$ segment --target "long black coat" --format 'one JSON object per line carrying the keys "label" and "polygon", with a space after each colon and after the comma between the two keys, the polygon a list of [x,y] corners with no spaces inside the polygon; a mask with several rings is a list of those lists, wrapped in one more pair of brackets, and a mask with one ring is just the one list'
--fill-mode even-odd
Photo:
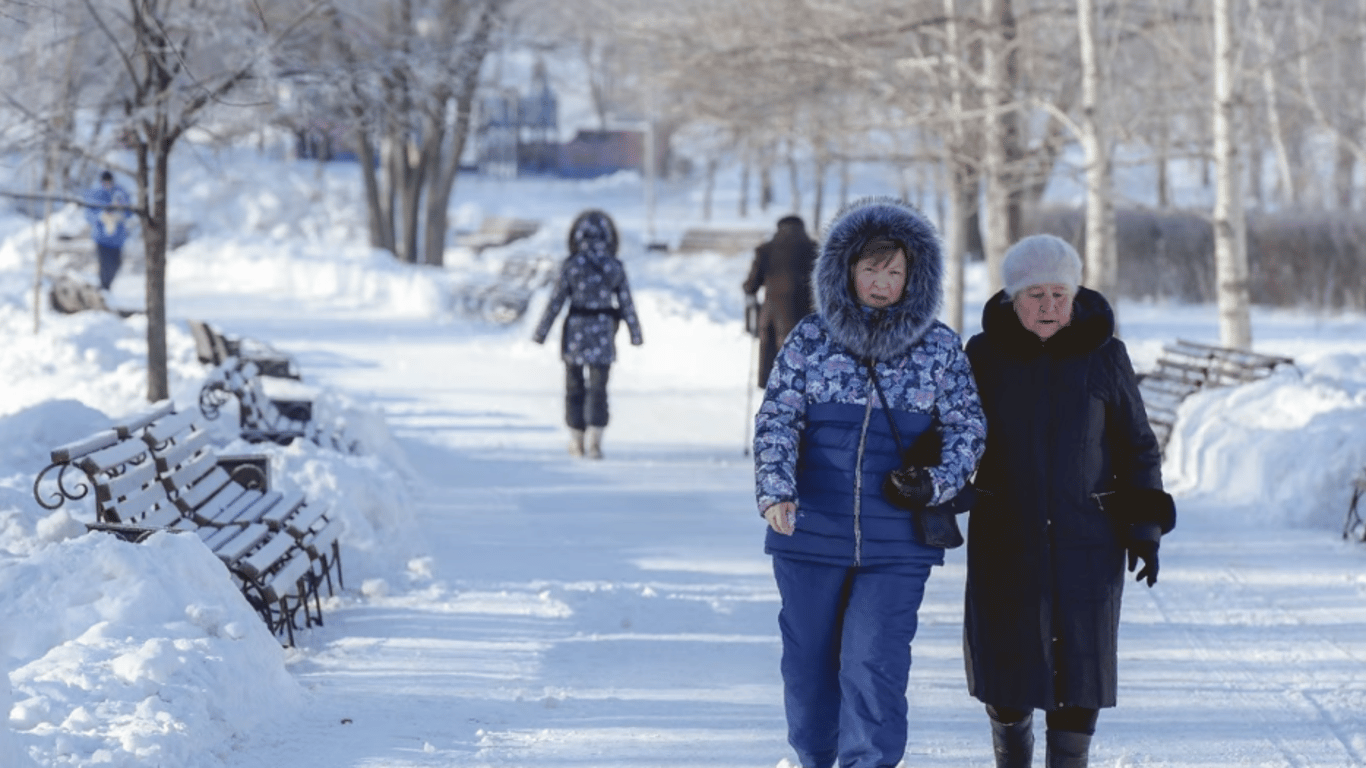
{"label": "long black coat", "polygon": [[765,289],[765,300],[759,310],[757,321],[757,334],[760,340],[758,386],[765,387],[778,350],[787,336],[800,320],[813,311],[812,271],[817,257],[817,244],[807,233],[801,220],[784,219],[773,238],[757,247],[750,271],[742,286],[746,294],[755,295],[761,286]]}
{"label": "long black coat", "polygon": [[1081,287],[1075,299],[1072,322],[1045,342],[1024,328],[1002,291],[986,303],[981,331],[966,345],[987,419],[987,443],[976,477],[980,497],[969,518],[964,642],[969,691],[988,705],[1052,710],[1064,705],[1097,708],[1115,706],[1117,682],[1117,637],[1124,577],[1126,537],[1133,522],[1158,522],[1166,532],[1174,525],[1174,510],[1161,486],[1159,445],[1148,423],[1127,349],[1114,335],[1114,316],[1101,294]]}

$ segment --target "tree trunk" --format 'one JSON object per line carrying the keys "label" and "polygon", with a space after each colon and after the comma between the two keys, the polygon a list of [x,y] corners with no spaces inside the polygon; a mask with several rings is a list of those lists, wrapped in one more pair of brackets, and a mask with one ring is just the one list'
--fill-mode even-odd
{"label": "tree trunk", "polygon": [[[422,204],[420,245],[423,263],[440,266],[443,262],[447,223],[447,210],[450,190],[454,183],[454,172],[458,165],[458,156],[455,168],[449,167],[450,153],[444,152],[447,136],[445,125],[435,115],[425,123],[423,141],[418,154],[418,164],[426,170],[419,181],[419,197],[417,203]],[[435,108],[439,113],[444,113],[446,101],[439,100]],[[445,177],[449,170],[450,178]]]}
{"label": "tree trunk", "polygon": [[989,38],[983,49],[983,88],[985,95],[985,117],[983,123],[983,179],[985,186],[985,230],[983,248],[988,270],[990,292],[994,293],[1003,287],[1001,269],[1005,252],[1012,240],[1010,218],[1010,195],[1007,145],[1009,129],[1008,123],[1011,95],[1008,89],[1007,38],[1005,22],[1011,16],[1009,0],[988,0],[986,26]]}
{"label": "tree trunk", "polygon": [[712,217],[712,207],[718,162],[715,157],[709,157],[706,163],[705,172],[705,181],[703,199],[703,208],[702,215],[704,221],[710,221]]}
{"label": "tree trunk", "polygon": [[165,137],[165,126],[163,117],[138,148],[139,188],[150,196],[140,200],[142,233],[144,238],[148,377],[147,398],[149,402],[158,402],[169,397],[166,333],[166,299],[167,201],[168,167],[172,145]]}
{"label": "tree trunk", "polygon": [[748,213],[749,197],[750,175],[750,163],[747,158],[742,164],[738,200],[738,215],[742,218],[747,217]]}
{"label": "tree trunk", "polygon": [[374,143],[368,130],[362,124],[354,132],[365,195],[370,246],[394,252],[395,246],[391,219],[388,215],[388,206],[385,205],[379,177],[378,157]]}
{"label": "tree trunk", "polygon": [[1077,8],[1082,76],[1081,141],[1085,159],[1087,198],[1085,224],[1085,263],[1084,282],[1091,288],[1110,298],[1114,304],[1118,271],[1111,184],[1111,168],[1104,108],[1101,98],[1104,77],[1097,31],[1096,9],[1093,0],[1077,0]]}
{"label": "tree trunk", "polygon": [[968,249],[968,233],[978,193],[978,181],[972,167],[964,162],[951,160],[949,164],[951,169],[947,198],[946,229],[944,242],[945,258],[944,307],[943,314],[946,323],[958,333],[962,334],[965,321],[965,266]]}
{"label": "tree trunk", "polygon": [[828,160],[822,156],[818,155],[813,168],[814,178],[814,193],[812,221],[813,230],[819,231],[823,213],[824,187],[828,164]]}
{"label": "tree trunk", "polygon": [[1238,149],[1234,135],[1236,100],[1234,82],[1237,53],[1232,26],[1233,0],[1214,0],[1214,44],[1215,64],[1213,118],[1214,159],[1216,168],[1216,196],[1213,219],[1220,339],[1224,346],[1241,349],[1251,349],[1250,303],[1244,217],[1239,187],[1239,166]]}
{"label": "tree trunk", "polygon": [[[1275,72],[1275,66],[1279,53],[1265,26],[1258,0],[1251,0],[1250,12],[1255,34],[1262,56],[1260,79],[1267,112],[1266,130],[1274,148],[1277,165],[1278,185],[1282,201],[1293,208],[1298,202],[1298,190],[1283,132],[1278,101],[1278,87]],[[1260,178],[1260,162],[1253,162],[1250,169]],[[1262,200],[1262,192],[1260,182],[1254,189],[1257,200]],[[1260,157],[1259,152],[1252,157]]]}

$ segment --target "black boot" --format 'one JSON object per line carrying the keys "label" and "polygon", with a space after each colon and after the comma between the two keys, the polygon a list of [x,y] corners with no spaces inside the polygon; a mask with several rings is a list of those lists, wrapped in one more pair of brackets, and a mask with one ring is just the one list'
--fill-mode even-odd
{"label": "black boot", "polygon": [[1087,768],[1089,751],[1092,735],[1078,732],[1047,730],[1046,737],[1047,768]]}
{"label": "black boot", "polygon": [[1006,724],[990,717],[994,750],[997,768],[1031,768],[1034,740],[1032,728],[1033,716],[1031,712],[1018,722]]}

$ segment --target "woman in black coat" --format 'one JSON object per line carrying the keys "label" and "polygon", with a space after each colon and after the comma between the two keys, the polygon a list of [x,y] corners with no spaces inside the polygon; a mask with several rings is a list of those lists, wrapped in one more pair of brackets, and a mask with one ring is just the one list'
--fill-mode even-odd
{"label": "woman in black coat", "polygon": [[966,345],[987,419],[987,445],[975,479],[979,493],[969,521],[965,627],[965,659],[970,693],[987,705],[998,768],[1028,768],[1033,750],[1032,716],[1035,708],[1047,711],[1047,765],[1051,768],[1084,768],[1099,709],[1116,705],[1117,638],[1127,550],[1128,568],[1151,587],[1157,580],[1159,539],[1175,525],[1174,504],[1162,488],[1159,445],[1148,423],[1126,346],[1114,336],[1113,310],[1101,294],[1079,286],[1082,261],[1069,243],[1050,235],[1035,235],[1013,245],[1004,258],[1004,289],[987,301],[980,332]]}

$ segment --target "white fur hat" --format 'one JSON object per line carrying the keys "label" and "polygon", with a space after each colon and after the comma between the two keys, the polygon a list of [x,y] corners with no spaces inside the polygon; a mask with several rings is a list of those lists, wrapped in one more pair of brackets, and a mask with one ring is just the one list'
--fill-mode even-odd
{"label": "white fur hat", "polygon": [[1066,241],[1053,235],[1039,234],[1023,238],[1010,247],[1005,254],[1002,271],[1005,291],[1011,299],[1021,290],[1034,285],[1059,284],[1066,285],[1074,295],[1081,280],[1083,265],[1080,257],[1074,247]]}

